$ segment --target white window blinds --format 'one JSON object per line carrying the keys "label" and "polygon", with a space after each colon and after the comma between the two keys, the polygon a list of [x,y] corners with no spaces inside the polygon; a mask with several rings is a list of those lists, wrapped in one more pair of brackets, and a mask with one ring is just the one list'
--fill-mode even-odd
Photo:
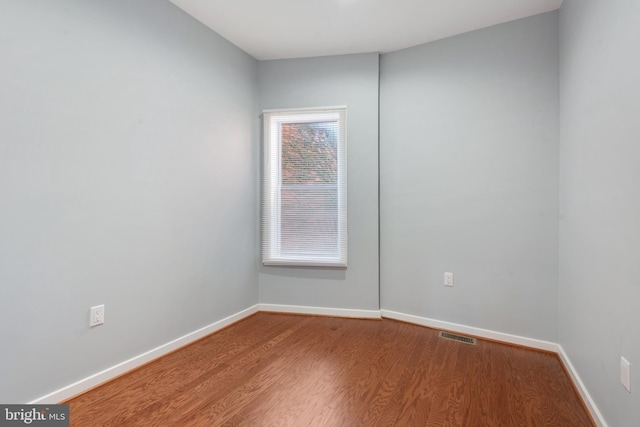
{"label": "white window blinds", "polygon": [[270,110],[263,112],[264,137],[262,171],[262,259],[264,265],[347,266],[347,157],[346,106],[314,109],[274,111]]}

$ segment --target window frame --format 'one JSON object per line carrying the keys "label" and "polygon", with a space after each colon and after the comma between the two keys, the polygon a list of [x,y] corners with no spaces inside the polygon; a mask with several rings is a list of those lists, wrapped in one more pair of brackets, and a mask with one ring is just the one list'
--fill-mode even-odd
{"label": "window frame", "polygon": [[[348,242],[347,225],[347,110],[346,106],[298,109],[263,110],[262,181],[261,193],[262,203],[261,221],[262,227],[262,263],[266,266],[303,266],[326,267],[347,267]],[[304,252],[284,255],[282,245],[282,189],[287,185],[282,183],[282,124],[316,123],[331,122],[336,121],[338,126],[337,141],[337,184],[320,184],[316,186],[335,186],[337,195],[337,211],[336,252],[329,256],[318,253]]]}

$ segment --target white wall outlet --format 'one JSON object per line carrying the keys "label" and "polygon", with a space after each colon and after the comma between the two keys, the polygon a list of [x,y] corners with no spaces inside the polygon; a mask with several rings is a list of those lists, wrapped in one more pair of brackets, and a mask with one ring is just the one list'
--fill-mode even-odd
{"label": "white wall outlet", "polygon": [[449,272],[445,272],[444,275],[444,285],[447,286],[452,287],[454,286],[453,279],[453,273]]}
{"label": "white wall outlet", "polygon": [[90,308],[90,327],[96,326],[104,323],[104,318],[105,306],[103,305],[98,305],[100,306],[95,306]]}
{"label": "white wall outlet", "polygon": [[631,384],[630,369],[631,365],[629,361],[628,361],[623,357],[621,357],[620,376],[620,381],[627,391],[631,392]]}

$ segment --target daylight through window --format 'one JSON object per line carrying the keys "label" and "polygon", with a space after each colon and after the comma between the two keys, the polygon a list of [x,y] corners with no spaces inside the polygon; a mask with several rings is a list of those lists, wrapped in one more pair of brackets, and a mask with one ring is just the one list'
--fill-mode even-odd
{"label": "daylight through window", "polygon": [[262,195],[262,256],[264,265],[346,266],[347,262],[346,107],[289,111],[265,111],[263,115],[264,133]]}

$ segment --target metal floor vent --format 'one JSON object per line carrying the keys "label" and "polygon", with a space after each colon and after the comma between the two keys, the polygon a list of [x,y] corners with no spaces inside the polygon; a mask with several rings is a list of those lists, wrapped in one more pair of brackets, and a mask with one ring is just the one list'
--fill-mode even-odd
{"label": "metal floor vent", "polygon": [[474,338],[469,337],[450,333],[441,331],[439,333],[439,337],[442,338],[461,342],[466,344],[475,345],[476,345],[476,339]]}

